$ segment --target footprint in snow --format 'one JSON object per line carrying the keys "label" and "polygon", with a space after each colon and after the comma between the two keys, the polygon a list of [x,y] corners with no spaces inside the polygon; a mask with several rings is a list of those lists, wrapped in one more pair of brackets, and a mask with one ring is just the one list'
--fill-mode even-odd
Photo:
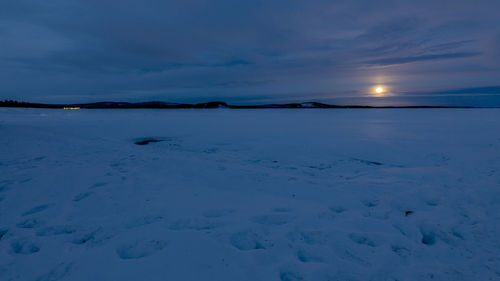
{"label": "footprint in snow", "polygon": [[325,262],[324,261],[324,259],[319,256],[308,251],[303,250],[299,250],[297,253],[297,256],[298,260],[304,263],[314,262],[319,263]]}
{"label": "footprint in snow", "polygon": [[66,226],[62,225],[63,226],[56,226],[46,227],[39,230],[36,233],[37,236],[50,236],[57,235],[70,234],[76,232],[76,230],[74,227],[70,226]]}
{"label": "footprint in snow", "polygon": [[148,241],[144,241],[136,242],[128,244],[125,244],[119,247],[116,251],[119,257],[125,260],[129,259],[133,259],[144,258],[164,249],[167,245],[167,241],[157,240],[152,240]]}
{"label": "footprint in snow", "polygon": [[362,201],[363,205],[367,207],[371,207],[369,208],[375,207],[379,204],[379,200],[375,199],[368,199],[370,200],[366,200]]}
{"label": "footprint in snow", "polygon": [[442,229],[442,226],[438,225],[431,225],[425,224],[420,226],[420,231],[422,236],[421,241],[424,245],[430,246],[435,244],[439,241],[445,243],[449,245],[454,245],[457,240],[455,239],[463,239],[463,236],[452,229]]}
{"label": "footprint in snow", "polygon": [[234,234],[230,237],[230,243],[236,248],[243,251],[265,249],[272,247],[273,243],[269,240],[262,236],[252,231],[242,231]]}
{"label": "footprint in snow", "polygon": [[40,247],[36,244],[25,240],[17,240],[11,243],[11,249],[13,253],[18,254],[28,255],[33,254],[39,251]]}
{"label": "footprint in snow", "polygon": [[421,242],[426,245],[429,246],[433,245],[435,244],[437,240],[435,231],[432,230],[427,227],[422,227],[421,230],[422,237]]}

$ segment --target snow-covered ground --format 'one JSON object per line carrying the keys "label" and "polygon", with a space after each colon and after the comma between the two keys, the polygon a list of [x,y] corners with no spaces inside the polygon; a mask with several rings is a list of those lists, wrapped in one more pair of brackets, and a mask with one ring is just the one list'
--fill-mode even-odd
{"label": "snow-covered ground", "polygon": [[[250,110],[53,110],[0,108],[0,280],[278,280],[500,280],[500,109],[426,109]],[[134,143],[151,138],[163,140],[139,146]]]}

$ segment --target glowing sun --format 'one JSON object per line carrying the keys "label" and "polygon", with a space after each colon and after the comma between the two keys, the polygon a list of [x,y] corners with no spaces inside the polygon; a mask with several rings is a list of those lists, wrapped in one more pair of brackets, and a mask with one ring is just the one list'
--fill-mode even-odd
{"label": "glowing sun", "polygon": [[375,86],[372,91],[373,91],[373,94],[372,95],[376,97],[382,97],[386,96],[386,89],[384,87],[380,86]]}

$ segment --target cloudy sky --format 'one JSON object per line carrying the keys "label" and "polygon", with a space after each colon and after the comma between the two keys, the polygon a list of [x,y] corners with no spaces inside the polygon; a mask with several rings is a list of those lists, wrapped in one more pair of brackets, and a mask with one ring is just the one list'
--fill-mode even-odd
{"label": "cloudy sky", "polygon": [[[253,1],[217,0],[145,0],[141,1],[121,0],[17,0],[0,2],[0,99],[13,99],[37,102],[139,101],[156,100],[178,102],[203,102],[211,100],[222,100],[235,104],[255,104],[273,102],[318,101],[338,104],[411,105],[418,104],[500,106],[500,0],[423,0],[417,1],[365,0],[335,1],[257,0]],[[385,90],[382,96],[374,96],[374,86],[382,86]]]}

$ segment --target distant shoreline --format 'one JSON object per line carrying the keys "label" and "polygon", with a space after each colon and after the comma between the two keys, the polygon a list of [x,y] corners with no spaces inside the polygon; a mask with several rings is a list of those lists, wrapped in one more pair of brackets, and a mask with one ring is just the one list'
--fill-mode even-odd
{"label": "distant shoreline", "polygon": [[500,107],[485,107],[463,106],[372,106],[350,105],[334,105],[316,102],[293,103],[279,104],[249,105],[232,105],[225,102],[217,101],[193,104],[160,102],[157,101],[132,103],[128,102],[106,102],[86,103],[64,104],[54,104],[36,103],[22,102],[10,100],[0,101],[0,107],[17,108],[35,108],[58,109],[213,109],[218,108],[241,109],[312,109],[316,108],[327,109],[364,109],[388,108],[401,109],[432,108],[454,108],[458,109],[475,108],[500,108]]}

